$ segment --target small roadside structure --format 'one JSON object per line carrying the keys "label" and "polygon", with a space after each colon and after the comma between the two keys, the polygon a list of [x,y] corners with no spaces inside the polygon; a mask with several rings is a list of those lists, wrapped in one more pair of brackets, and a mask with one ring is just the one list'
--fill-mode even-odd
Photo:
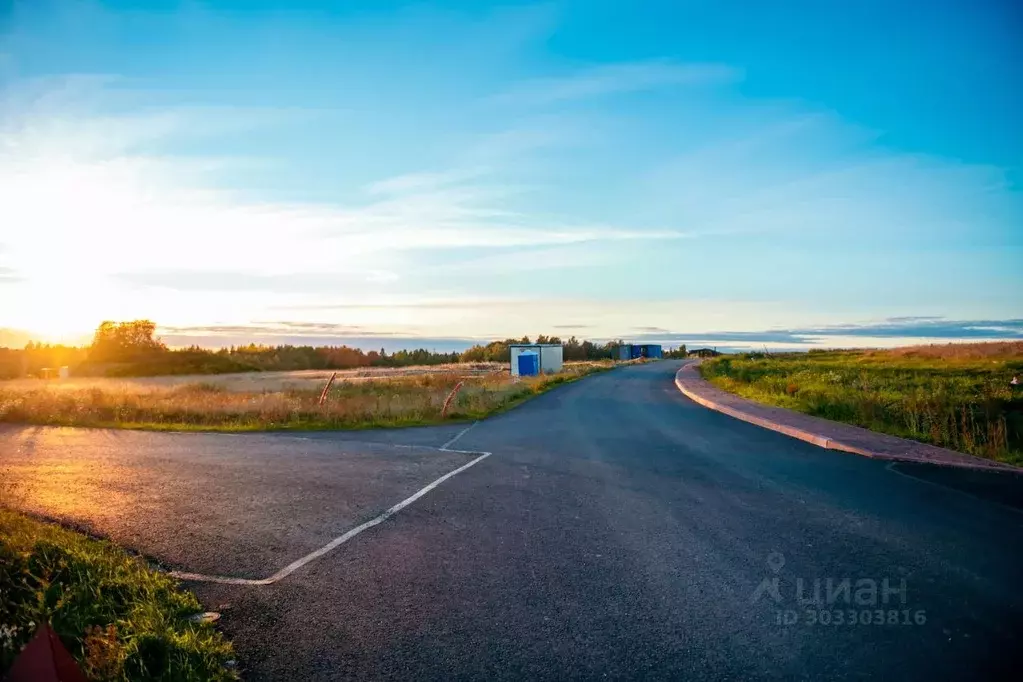
{"label": "small roadside structure", "polygon": [[[509,344],[510,356],[510,371],[512,376],[527,376],[541,373],[555,373],[561,371],[563,364],[563,348],[561,344]],[[525,356],[520,362],[520,356]]]}
{"label": "small roadside structure", "polygon": [[519,353],[517,357],[516,367],[518,371],[519,376],[534,376],[539,375],[539,353],[532,350],[526,349]]}
{"label": "small roadside structure", "polygon": [[711,357],[716,357],[722,354],[715,349],[707,348],[701,348],[689,351],[689,357],[698,357],[702,358]]}
{"label": "small roadside structure", "polygon": [[619,359],[625,361],[642,358],[662,358],[662,346],[659,344],[622,344],[619,349]]}
{"label": "small roadside structure", "polygon": [[38,377],[41,379],[67,379],[70,375],[70,371],[68,366],[62,366],[58,368],[43,367],[38,370]]}

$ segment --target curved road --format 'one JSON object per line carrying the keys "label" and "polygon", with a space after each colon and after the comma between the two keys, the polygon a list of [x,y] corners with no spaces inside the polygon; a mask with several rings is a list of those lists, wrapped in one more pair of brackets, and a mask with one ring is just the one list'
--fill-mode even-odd
{"label": "curved road", "polygon": [[[701,408],[679,394],[671,381],[679,362],[662,362],[615,370],[554,391],[469,429],[451,448],[493,453],[384,522],[271,586],[190,584],[207,606],[223,611],[222,627],[235,641],[247,680],[418,679],[995,679],[1018,675],[1023,639],[1023,481],[1017,476],[891,464],[824,450]],[[7,503],[81,525],[182,570],[250,578],[266,577],[476,456],[437,450],[461,430],[454,427],[340,434],[221,436],[30,428],[0,430],[0,456]]]}

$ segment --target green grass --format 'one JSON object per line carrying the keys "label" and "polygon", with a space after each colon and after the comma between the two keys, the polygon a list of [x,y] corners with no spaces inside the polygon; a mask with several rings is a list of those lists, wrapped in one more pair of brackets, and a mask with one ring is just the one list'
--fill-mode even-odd
{"label": "green grass", "polygon": [[231,645],[209,624],[189,623],[187,616],[203,611],[195,596],[180,589],[172,578],[148,567],[143,561],[108,543],[4,509],[0,509],[0,676],[10,667],[20,650],[29,641],[40,623],[48,622],[91,680],[165,680],[169,681],[236,680],[238,675],[224,665],[234,657]]}
{"label": "green grass", "polygon": [[881,351],[836,351],[784,354],[752,354],[719,358],[701,364],[700,373],[718,387],[753,400],[993,459],[1018,464],[1023,463],[1023,391],[1010,389],[1009,382],[1013,374],[1023,373],[1023,344],[970,344],[955,346],[939,346]]}
{"label": "green grass", "polygon": [[[100,388],[62,389],[58,387],[18,388],[0,386],[0,422],[154,430],[219,431],[318,430],[418,426],[453,421],[481,419],[506,410],[559,385],[614,367],[612,362],[567,365],[562,373],[513,380],[506,374],[464,377],[449,372],[370,381],[340,381],[333,386],[325,405],[319,405],[320,390],[232,391],[213,383],[199,383],[168,388],[132,389],[108,389]],[[460,380],[464,384],[444,418],[441,414],[445,398]]]}

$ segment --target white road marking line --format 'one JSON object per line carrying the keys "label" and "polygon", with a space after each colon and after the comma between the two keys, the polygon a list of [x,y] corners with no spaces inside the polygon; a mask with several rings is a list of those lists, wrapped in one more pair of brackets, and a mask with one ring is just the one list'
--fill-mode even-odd
{"label": "white road marking line", "polygon": [[476,421],[461,431],[438,449],[444,451],[448,451],[449,447],[457,441],[470,430],[476,426],[480,422]]}
{"label": "white road marking line", "polygon": [[262,579],[249,579],[224,576],[215,576],[193,573],[173,571],[169,575],[181,580],[237,585],[270,585],[288,576],[298,569],[330,552],[364,531],[381,523],[422,497],[445,481],[466,470],[490,456],[491,452],[481,452],[448,451],[469,454],[480,454],[475,459],[442,476],[373,519],[353,528],[321,548],[293,562],[268,578]]}

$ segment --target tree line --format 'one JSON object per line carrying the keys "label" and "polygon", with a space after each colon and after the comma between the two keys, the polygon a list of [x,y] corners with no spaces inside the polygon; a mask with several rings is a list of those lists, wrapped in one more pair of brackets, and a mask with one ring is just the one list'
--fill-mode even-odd
{"label": "tree line", "polygon": [[[170,349],[156,337],[156,324],[148,319],[126,322],[105,321],[99,325],[89,346],[81,347],[30,343],[23,349],[0,348],[0,378],[38,375],[43,368],[70,367],[76,376],[146,376],[181,374],[208,374],[253,371],[289,371],[311,369],[347,369],[363,367],[397,367],[465,362],[509,362],[510,356],[509,345],[525,343],[561,343],[565,361],[617,359],[622,340],[596,343],[574,337],[564,340],[556,336],[539,335],[533,342],[528,336],[475,345],[462,352],[437,352],[422,348],[387,353],[384,349],[367,351],[346,346],[242,345],[213,350],[195,346],[179,349]],[[685,345],[677,349],[664,351],[665,357],[685,357]]]}

